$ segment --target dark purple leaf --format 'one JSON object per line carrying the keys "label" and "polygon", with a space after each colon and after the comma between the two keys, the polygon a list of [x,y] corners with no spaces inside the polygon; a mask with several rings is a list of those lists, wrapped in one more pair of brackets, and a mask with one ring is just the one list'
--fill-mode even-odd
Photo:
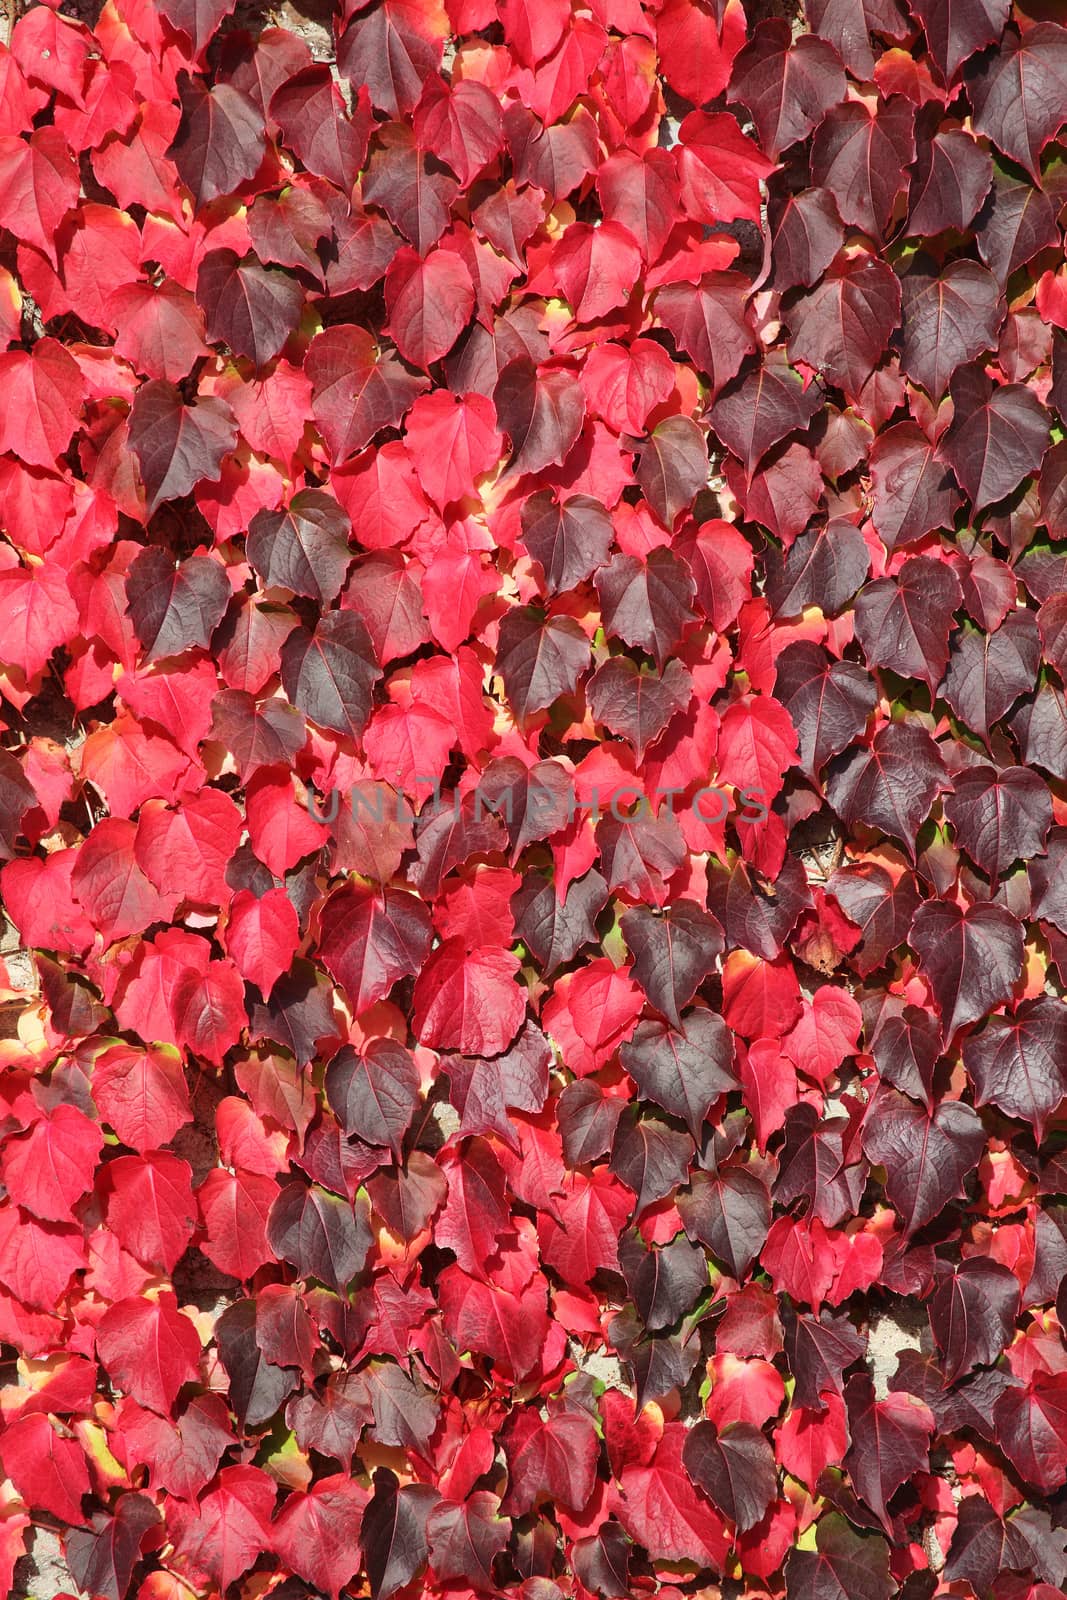
{"label": "dark purple leaf", "polygon": [[1040,465],[1049,441],[1049,414],[1025,384],[1011,384],[994,387],[986,375],[969,368],[959,371],[950,383],[955,415],[941,445],[942,454],[978,511],[1009,494]]}
{"label": "dark purple leaf", "polygon": [[1067,1580],[1067,1562],[1064,1557],[1062,1530],[1052,1529],[1047,1514],[1027,1506],[1004,1522],[981,1493],[966,1496],[960,1503],[957,1522],[943,1574],[946,1582],[967,1582],[975,1594],[983,1596],[992,1591],[997,1579],[1005,1572],[1033,1573],[1052,1588],[1062,1588]]}
{"label": "dark purple leaf", "polygon": [[420,150],[411,128],[396,121],[376,128],[373,146],[361,183],[363,204],[380,208],[421,255],[425,255],[439,240],[449,224],[451,206],[459,190],[458,182],[446,167]]}
{"label": "dark purple leaf", "polygon": [[[187,35],[193,45],[194,55],[199,57],[208,43],[218,31],[223,20],[235,10],[235,0],[160,0],[159,8],[170,23]],[[79,1582],[79,1587],[93,1591],[93,1585]]]}
{"label": "dark purple leaf", "polygon": [[798,617],[808,606],[817,605],[827,616],[839,613],[856,592],[870,571],[870,554],[862,535],[853,523],[843,518],[835,518],[825,526],[799,536],[784,555],[772,550],[766,553],[766,595],[776,617]]}
{"label": "dark purple leaf", "polygon": [[[952,641],[948,668],[940,693],[960,719],[987,743],[993,726],[1012,707],[1017,698],[1033,689],[1040,665],[1041,646],[1035,615],[1026,609],[1011,610],[997,629],[987,634],[966,626]],[[1062,776],[1067,776],[1067,766],[1058,743],[1059,721],[1053,706],[1044,700],[1037,715],[1024,714],[1022,720],[1028,727],[1021,756],[1026,764],[1046,765],[1040,753],[1048,736],[1056,753],[1056,766],[1064,765]],[[1049,686],[1041,690],[1039,696],[1060,693]]]}
{"label": "dark purple leaf", "polygon": [[651,1100],[669,1114],[684,1120],[696,1142],[700,1141],[704,1122],[716,1099],[738,1086],[733,1065],[733,1045],[731,1036],[720,1016],[703,1006],[689,1010],[676,1028],[652,1018],[640,1021],[632,1037],[621,1046],[621,1064],[637,1084],[641,1098]]}
{"label": "dark purple leaf", "polygon": [[275,984],[266,1003],[253,1004],[250,1008],[250,1036],[255,1039],[269,1038],[292,1052],[299,1066],[306,1066],[319,1054],[328,1055],[330,1045],[335,1049],[342,1039],[342,1026],[334,1009],[334,989],[323,974],[308,961],[296,961],[289,973],[283,974]]}
{"label": "dark purple leaf", "polygon": [[702,1420],[688,1431],[682,1453],[683,1464],[692,1482],[706,1494],[714,1506],[743,1533],[757,1526],[777,1496],[777,1472],[774,1451],[762,1431],[750,1423],[742,1421],[732,1423],[720,1431],[710,1421]]}
{"label": "dark purple leaf", "polygon": [[633,957],[632,975],[639,982],[652,1006],[661,1013],[676,1030],[681,1028],[680,1010],[692,1000],[699,985],[712,970],[724,948],[722,929],[717,920],[692,901],[681,899],[659,915],[646,906],[637,906],[624,913],[620,921],[621,930]]}
{"label": "dark purple leaf", "polygon": [[945,1383],[953,1384],[977,1365],[993,1365],[1011,1340],[1020,1300],[1019,1283],[1013,1272],[998,1262],[979,1256],[965,1259],[955,1268],[943,1272],[928,1305],[930,1326],[944,1362]]}
{"label": "dark purple leaf", "polygon": [[483,804],[483,796],[477,791],[460,796],[453,790],[429,801],[420,817],[416,831],[417,859],[409,873],[410,880],[424,898],[430,900],[436,898],[446,875],[475,856],[485,856],[495,851],[506,852],[507,832],[501,819]]}
{"label": "dark purple leaf", "polygon": [[731,103],[742,102],[752,112],[761,148],[776,161],[781,152],[811,134],[827,110],[845,98],[846,78],[836,50],[821,38],[802,35],[794,41],[789,24],[779,17],[761,21],[745,48],[736,56],[727,97]]}
{"label": "dark purple leaf", "polygon": [[276,88],[270,99],[270,116],[279,125],[286,147],[296,155],[307,170],[349,193],[365,160],[367,147],[366,123],[359,128],[349,119],[342,96],[326,63],[320,62],[306,67],[289,77]]}
{"label": "dark purple leaf", "polygon": [[266,588],[279,587],[322,603],[335,599],[340,592],[354,553],[349,543],[351,528],[349,517],[333,497],[318,489],[298,490],[284,510],[259,510],[250,521],[246,544],[247,556]]}
{"label": "dark purple leaf", "polygon": [[826,796],[837,815],[850,827],[859,822],[877,828],[903,845],[911,860],[915,859],[915,837],[935,798],[949,783],[936,745],[926,730],[914,723],[888,723],[878,730],[869,746],[857,746],[835,759],[827,779]]}
{"label": "dark purple leaf", "polygon": [[896,1588],[889,1569],[889,1549],[885,1540],[874,1534],[858,1535],[840,1513],[832,1512],[820,1518],[816,1530],[816,1550],[810,1551],[794,1546],[787,1555],[784,1566],[787,1600],[888,1600]]}
{"label": "dark purple leaf", "polygon": [[619,1524],[611,1520],[601,1525],[596,1537],[579,1539],[572,1546],[572,1559],[576,1576],[585,1587],[606,1600],[624,1600],[631,1594],[630,1573],[630,1559],[631,1545]]}
{"label": "dark purple leaf", "polygon": [[899,278],[888,265],[871,254],[852,255],[809,290],[798,296],[784,313],[790,332],[788,350],[791,361],[804,361],[826,381],[843,389],[850,398],[858,395],[886,351],[890,335],[900,323],[901,293]]}
{"label": "dark purple leaf", "polygon": [[978,904],[964,910],[952,902],[938,899],[923,902],[913,918],[910,940],[918,954],[920,965],[930,984],[941,1020],[944,1040],[948,1041],[959,1029],[980,1018],[1009,997],[1022,971],[1024,932],[1019,921],[1000,905]]}
{"label": "dark purple leaf", "polygon": [[1005,310],[998,285],[991,272],[974,261],[954,260],[939,273],[926,255],[917,257],[902,280],[902,372],[924,387],[934,400],[942,399],[957,368],[986,351],[995,349]]}
{"label": "dark purple leaf", "polygon": [[826,1410],[823,1395],[831,1392],[844,1394],[844,1371],[866,1355],[867,1343],[845,1315],[822,1311],[817,1317],[795,1311],[789,1306],[783,1308],[782,1318],[785,1340],[785,1355],[788,1368],[795,1380],[794,1404],[819,1411]]}
{"label": "dark purple leaf", "polygon": [[159,1511],[146,1495],[129,1492],[120,1494],[115,1505],[114,1515],[94,1517],[90,1529],[72,1528],[66,1533],[65,1552],[70,1572],[79,1589],[88,1594],[105,1597],[109,1600],[123,1600],[129,1588],[145,1535],[160,1522]]}
{"label": "dark purple leaf", "polygon": [[662,671],[688,623],[696,619],[691,604],[695,591],[695,582],[687,566],[672,550],[660,547],[652,550],[646,560],[619,553],[595,575],[594,582],[600,599],[605,631],[628,644],[651,654]]}
{"label": "dark purple leaf", "polygon": [[595,721],[633,744],[638,762],[642,761],[647,747],[661,735],[675,717],[687,709],[693,697],[693,681],[688,669],[675,659],[669,660],[662,674],[641,671],[629,657],[617,656],[609,659],[593,674],[586,688],[587,703]]}
{"label": "dark purple leaf", "polygon": [[1015,172],[995,164],[992,188],[982,212],[974,226],[979,255],[1003,289],[1009,277],[1042,250],[1059,246],[1060,238],[1055,209],[1048,195]]}
{"label": "dark purple leaf", "polygon": [[949,660],[949,633],[952,628],[952,614],[963,602],[959,580],[950,567],[925,555],[912,555],[893,578],[880,578],[860,590],[856,598],[856,635],[869,667],[887,667],[903,677],[918,678],[927,685],[932,698]]}
{"label": "dark purple leaf", "polygon": [[565,1162],[570,1168],[593,1162],[611,1150],[619,1119],[627,1103],[617,1095],[607,1095],[593,1078],[581,1078],[569,1083],[560,1096],[557,1105],[557,1117]]}
{"label": "dark purple leaf", "polygon": [[315,1278],[342,1294],[362,1267],[373,1242],[368,1203],[355,1204],[318,1186],[292,1181],[281,1189],[271,1208],[267,1229],[268,1239],[276,1255],[294,1266],[302,1276]]}
{"label": "dark purple leaf", "polygon": [[937,1217],[948,1202],[962,1195],[965,1178],[976,1169],[985,1148],[985,1133],[976,1111],[960,1101],[945,1100],[939,1103],[931,1115],[895,1090],[881,1087],[869,1108],[863,1131],[864,1149],[870,1160],[886,1169],[885,1192],[901,1217],[909,1237]]}
{"label": "dark purple leaf", "polygon": [[886,1507],[896,1490],[917,1473],[928,1469],[930,1440],[935,1421],[923,1404],[903,1395],[892,1394],[884,1401],[877,1401],[870,1375],[859,1372],[848,1380],[845,1389],[851,1444],[843,1463],[860,1497],[878,1517],[887,1533],[892,1533],[892,1521]]}
{"label": "dark purple leaf", "polygon": [[501,620],[496,665],[515,716],[522,723],[549,707],[562,695],[573,693],[591,658],[590,642],[578,623],[568,616],[545,616],[532,606],[510,608]]}
{"label": "dark purple leaf", "polygon": [[875,863],[862,863],[852,867],[837,868],[828,882],[828,890],[848,917],[862,932],[860,945],[851,953],[850,960],[861,977],[865,977],[882,965],[891,951],[905,941],[919,900],[914,875],[905,872],[895,884],[888,871]]}
{"label": "dark purple leaf", "polygon": [[987,136],[1005,156],[1023,166],[1040,186],[1041,176],[1039,160],[1042,150],[1063,124],[1067,90],[1067,30],[1051,22],[1038,22],[1020,38],[1014,30],[1006,31],[998,51],[982,59],[968,79],[968,92],[974,111],[975,131]]}
{"label": "dark purple leaf", "polygon": [[765,960],[774,960],[779,956],[801,913],[812,904],[811,892],[802,864],[795,856],[787,854],[774,882],[764,880],[741,858],[731,866],[708,861],[708,905],[723,927],[728,948],[743,947]]}
{"label": "dark purple leaf", "polygon": [[640,1114],[637,1107],[629,1105],[620,1120],[611,1155],[610,1170],[636,1195],[635,1214],[664,1199],[687,1180],[688,1167],[694,1151],[694,1142],[688,1134],[675,1130],[660,1118]]}
{"label": "dark purple leaf", "polygon": [[515,1128],[508,1115],[511,1108],[536,1115],[544,1105],[549,1089],[549,1075],[554,1059],[548,1041],[536,1025],[527,1020],[515,1041],[503,1055],[489,1059],[448,1055],[440,1058],[441,1070],[449,1077],[451,1102],[459,1114],[461,1135],[495,1134],[518,1152]]}
{"label": "dark purple leaf", "polygon": [[565,828],[575,815],[575,801],[570,777],[559,763],[548,761],[537,762],[530,768],[515,757],[496,758],[488,764],[478,788],[484,814],[494,813],[504,821],[511,849],[511,862],[516,862],[526,845],[549,837]]}
{"label": "dark purple leaf", "polygon": [[225,344],[237,355],[247,356],[258,369],[266,365],[280,352],[285,342],[298,326],[304,303],[304,290],[292,275],[275,267],[264,267],[254,254],[239,258],[233,250],[209,250],[199,265],[196,284],[196,298],[206,317],[208,338]]}
{"label": "dark purple leaf", "polygon": [[389,888],[376,891],[351,884],[330,895],[321,909],[319,954],[324,965],[342,987],[356,1016],[385,995],[400,978],[418,973],[432,944],[433,931],[429,910],[415,895]]}
{"label": "dark purple leaf", "polygon": [[658,1248],[648,1248],[637,1234],[629,1233],[620,1243],[619,1258],[632,1302],[645,1325],[651,1331],[661,1331],[678,1322],[681,1318],[709,1288],[708,1264],[704,1252],[681,1236]]}
{"label": "dark purple leaf", "polygon": [[[1061,540],[1067,537],[1067,440],[1061,440],[1048,450],[1042,463],[1039,484],[1042,521],[1052,540]],[[1045,597],[1047,602],[1062,602],[1062,593]],[[1057,650],[1063,660],[1064,652],[1060,645]],[[1057,628],[1057,634],[1062,634],[1062,621]]]}
{"label": "dark purple leaf", "polygon": [[1031,892],[1031,917],[1049,922],[1062,933],[1067,934],[1067,829],[1058,826],[1050,832],[1046,841],[1046,853],[1029,862],[1028,873]]}
{"label": "dark purple leaf", "polygon": [[325,1089],[327,1100],[347,1135],[357,1137],[370,1145],[390,1147],[400,1161],[402,1142],[419,1103],[420,1077],[410,1052],[392,1038],[371,1039],[360,1055],[352,1046],[345,1046],[330,1062],[326,1072]]}
{"label": "dark purple leaf", "polygon": [[545,573],[546,593],[551,596],[574,589],[607,561],[613,541],[612,522],[601,502],[586,495],[575,495],[558,502],[552,491],[546,490],[530,496],[523,504],[521,515],[522,538],[526,548]]}
{"label": "dark purple leaf", "polygon": [[371,333],[352,325],[333,325],[320,332],[310,344],[305,360],[305,371],[312,384],[312,411],[315,423],[326,442],[335,466],[363,448],[379,429],[397,425],[429,381],[408,372],[391,351],[380,351]]}
{"label": "dark purple leaf", "polygon": [[866,1181],[866,1169],[858,1150],[852,1151],[853,1138],[849,1118],[836,1116],[822,1120],[813,1106],[803,1103],[787,1109],[785,1121],[785,1144],[779,1155],[779,1170],[774,1189],[775,1202],[788,1206],[801,1199],[807,1202],[806,1210],[829,1227],[837,1226],[858,1212]]}
{"label": "dark purple leaf", "polygon": [[298,1368],[278,1366],[267,1361],[256,1340],[256,1300],[240,1299],[230,1302],[215,1322],[214,1335],[219,1360],[228,1378],[228,1404],[242,1428],[262,1428],[272,1420],[299,1384]]}
{"label": "dark purple leaf", "polygon": [[493,1573],[493,1562],[507,1545],[511,1530],[510,1519],[499,1516],[499,1497],[481,1489],[460,1502],[441,1500],[431,1509],[426,1525],[426,1533],[429,1543],[429,1562],[438,1580],[443,1583],[462,1582],[478,1590],[493,1593],[496,1589]]}
{"label": "dark purple leaf", "polygon": [[[1031,697],[1020,705],[1009,720],[1023,760],[1061,779],[1067,779],[1067,702],[1061,689],[1051,682],[1045,684]],[[1021,616],[1027,619],[1030,614],[1022,611]]]}
{"label": "dark purple leaf", "polygon": [[951,472],[938,455],[936,445],[912,422],[902,422],[877,435],[869,457],[873,493],[872,520],[877,533],[889,550],[919,540],[932,530],[950,527],[963,498]]}
{"label": "dark purple leaf", "polygon": [[1023,1481],[1042,1495],[1051,1495],[1062,1489],[1064,1440],[1067,1436],[1067,1379],[1062,1372],[1038,1372],[1025,1388],[1008,1388],[996,1401],[993,1416],[997,1443]]}
{"label": "dark purple leaf", "polygon": [[565,369],[540,370],[529,357],[518,357],[502,370],[493,392],[498,423],[511,442],[511,456],[506,472],[507,476],[537,473],[549,466],[562,463],[580,433],[584,416],[584,398],[576,374]]}
{"label": "dark purple leaf", "polygon": [[844,230],[835,201],[828,189],[810,188],[789,196],[783,202],[777,195],[771,200],[769,213],[772,230],[773,287],[781,293],[797,287],[809,287],[816,283],[837,254],[844,240]]}
{"label": "dark purple leaf", "polygon": [[146,511],[150,517],[164,501],[178,499],[190,493],[199,482],[216,482],[221,474],[224,459],[235,447],[238,435],[237,422],[229,405],[218,396],[209,396],[187,406],[177,388],[161,380],[151,380],[137,390],[129,416],[129,439],[146,492]]}
{"label": "dark purple leaf", "polygon": [[1061,1001],[1045,995],[1023,1001],[1011,1016],[992,1016],[981,1032],[966,1040],[963,1047],[963,1061],[974,1085],[976,1104],[993,1104],[1006,1115],[1028,1121],[1039,1141],[1044,1138],[1045,1127],[1067,1094],[1067,1021]]}
{"label": "dark purple leaf", "polygon": [[166,154],[175,162],[180,178],[191,193],[195,209],[234,192],[256,175],[267,148],[262,113],[246,95],[230,84],[218,83],[208,89],[201,81],[182,72],[177,85],[183,111],[175,140]]}
{"label": "dark purple leaf", "polygon": [[857,226],[876,240],[881,238],[889,222],[896,200],[906,183],[906,170],[915,156],[914,108],[902,95],[893,95],[872,111],[864,102],[848,100],[830,110],[815,134],[811,149],[811,176],[813,184],[827,188],[834,197],[842,220]]}
{"label": "dark purple leaf", "polygon": [[805,13],[813,31],[833,44],[850,72],[860,81],[867,82],[873,78],[875,61],[870,38],[872,32],[892,41],[904,40],[913,28],[903,6],[896,0],[805,0]]}
{"label": "dark purple leaf", "polygon": [[933,1111],[933,1082],[934,1070],[941,1051],[940,1035],[936,1022],[919,1006],[905,1005],[899,1014],[883,1015],[871,1045],[871,1050],[880,1079],[898,1089],[913,1099],[921,1101],[929,1113]]}
{"label": "dark purple leaf", "polygon": [[16,855],[16,843],[26,813],[37,805],[37,795],[29,782],[17,757],[6,749],[0,749],[0,859],[9,860]]}
{"label": "dark purple leaf", "polygon": [[260,767],[278,765],[290,766],[306,742],[307,730],[302,713],[275,696],[258,706],[252,695],[240,690],[222,690],[212,701],[213,720],[209,737],[220,742],[232,755],[242,779],[246,782]]}
{"label": "dark purple leaf", "polygon": [[313,634],[305,628],[294,629],[281,651],[281,678],[287,697],[316,725],[357,741],[364,731],[372,709],[374,685],[383,674],[375,656],[372,640],[359,616],[350,611],[330,611],[323,614]]}
{"label": "dark purple leaf", "polygon": [[693,1172],[689,1190],[677,1194],[676,1204],[688,1235],[707,1247],[727,1268],[733,1277],[741,1281],[747,1277],[766,1240],[771,1220],[771,1200],[766,1181],[755,1171],[745,1166],[725,1165],[715,1173]]}
{"label": "dark purple leaf", "polygon": [[358,1395],[373,1416],[376,1436],[382,1445],[423,1453],[436,1425],[440,1408],[438,1399],[420,1380],[414,1379],[395,1361],[375,1361],[361,1369],[347,1388],[348,1393]]}
{"label": "dark purple leaf", "polygon": [[409,1153],[404,1166],[387,1171],[380,1168],[368,1181],[367,1188],[375,1211],[397,1237],[409,1242],[421,1232],[446,1199],[447,1185],[443,1172],[425,1152],[416,1150]]}
{"label": "dark purple leaf", "polygon": [[[393,117],[410,115],[417,103],[426,78],[437,71],[441,63],[443,41],[435,30],[394,0],[387,0],[384,4],[353,17],[340,38],[337,50],[338,71],[357,89],[366,84],[374,109]],[[346,7],[344,17],[352,17],[353,7]]]}
{"label": "dark purple leaf", "polygon": [[987,45],[1000,39],[1010,14],[1012,0],[912,0],[911,8],[923,26],[932,56],[947,83],[951,82],[962,63]]}
{"label": "dark purple leaf", "polygon": [[596,825],[594,837],[609,889],[620,890],[636,899],[662,898],[663,884],[679,869],[686,856],[685,842],[676,818],[664,809],[654,816],[644,803],[632,815],[609,812]]}
{"label": "dark purple leaf", "polygon": [[364,1512],[360,1540],[373,1600],[385,1600],[412,1580],[424,1565],[429,1554],[428,1518],[440,1499],[439,1491],[428,1485],[417,1483],[399,1484],[395,1475],[387,1468],[379,1467],[374,1474],[374,1492]]}
{"label": "dark purple leaf", "polygon": [[986,876],[996,879],[1016,860],[1027,859],[1041,852],[1052,821],[1052,803],[1046,784],[1028,768],[1012,766],[997,770],[986,765],[966,769],[955,778],[954,792],[944,799],[945,814],[954,829],[957,841]]}
{"label": "dark purple leaf", "polygon": [[665,527],[671,529],[680,513],[691,509],[694,498],[707,485],[709,472],[707,442],[704,433],[690,417],[671,416],[658,423],[639,452],[636,474],[637,480],[650,506]]}
{"label": "dark purple leaf", "polygon": [[916,238],[949,230],[963,231],[970,226],[989,192],[994,175],[991,156],[969,133],[957,128],[949,128],[920,143],[909,193],[908,233]]}
{"label": "dark purple leaf", "polygon": [[157,547],[143,549],[132,563],[126,582],[128,612],[148,663],[192,649],[209,649],[212,635],[227,609],[232,593],[223,564],[207,556],[193,556],[175,567],[168,554]]}
{"label": "dark purple leaf", "polygon": [[722,392],[711,409],[710,422],[715,434],[742,462],[750,476],[769,449],[792,432],[805,429],[822,403],[822,395],[816,383],[805,389],[799,376],[779,355],[766,358],[760,365],[732,383]]}
{"label": "dark purple leaf", "polygon": [[838,754],[862,734],[878,699],[871,675],[854,662],[832,660],[820,645],[801,640],[789,646],[777,657],[775,693],[787,710],[799,737],[801,770],[814,777],[831,757]]}
{"label": "dark purple leaf", "polygon": [[658,320],[670,333],[678,350],[689,356],[710,381],[711,395],[717,394],[737,373],[745,357],[756,349],[755,336],[744,312],[751,286],[739,273],[707,273],[694,286],[688,283],[668,284],[656,292],[655,309]]}

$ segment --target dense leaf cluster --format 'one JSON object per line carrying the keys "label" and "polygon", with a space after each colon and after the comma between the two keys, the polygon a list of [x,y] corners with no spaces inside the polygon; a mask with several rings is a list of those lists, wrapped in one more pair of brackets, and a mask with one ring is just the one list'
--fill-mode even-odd
{"label": "dense leaf cluster", "polygon": [[328,1595],[554,1600],[744,1592],[806,1600],[1052,1599],[1067,1581],[1067,1114],[1067,272],[1063,267],[1067,30],[1036,0],[808,0],[803,18],[747,16],[738,0],[346,0],[323,26],[285,26],[232,0],[107,0],[94,21],[31,4],[0,49],[0,886],[8,925],[0,1158],[0,1574],[8,1585],[32,1520],[60,1529],[74,1583],[109,1600]]}

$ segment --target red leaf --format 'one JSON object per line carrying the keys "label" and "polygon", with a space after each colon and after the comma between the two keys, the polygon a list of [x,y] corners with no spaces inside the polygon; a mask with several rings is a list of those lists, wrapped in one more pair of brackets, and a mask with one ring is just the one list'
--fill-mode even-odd
{"label": "red leaf", "polygon": [[396,425],[410,408],[416,396],[428,386],[427,380],[408,374],[399,362],[386,353],[378,355],[373,337],[361,328],[346,325],[328,328],[318,335],[309,348],[304,367],[312,382],[312,411],[334,460],[340,462],[365,446],[379,429]]}
{"label": "red leaf", "polygon": [[18,350],[0,355],[0,377],[6,400],[0,419],[0,450],[9,450],[29,465],[49,468],[66,451],[79,420],[85,390],[83,377],[76,363],[58,341],[44,337],[29,352]]}
{"label": "red leaf", "polygon": [[724,713],[720,727],[718,749],[718,778],[721,783],[732,785],[767,804],[780,792],[787,769],[798,758],[797,736],[787,712],[776,700],[761,696],[748,697],[731,705]]}
{"label": "red leaf", "polygon": [[64,218],[78,199],[79,179],[72,153],[66,141],[56,129],[42,126],[27,139],[9,136],[0,137],[0,200],[5,216],[5,225],[18,238],[42,251],[55,268],[57,264],[57,232]]}
{"label": "red leaf", "polygon": [[491,401],[475,393],[459,400],[443,391],[436,391],[416,400],[408,419],[406,433],[414,452],[414,465],[420,483],[433,502],[442,510],[451,503],[474,495],[477,479],[491,470],[501,455],[502,439],[496,428],[495,410]]}
{"label": "red leaf", "polygon": [[627,1465],[619,1476],[619,1490],[615,1496],[617,1514],[625,1529],[647,1550],[651,1559],[670,1561],[696,1559],[701,1566],[721,1573],[731,1544],[724,1523],[708,1501],[694,1488],[681,1459],[687,1431],[681,1422],[667,1424],[649,1465]]}
{"label": "red leaf", "polygon": [[367,1491],[345,1474],[318,1479],[309,1492],[291,1495],[276,1518],[272,1531],[275,1551],[290,1569],[316,1588],[338,1600],[341,1589],[356,1572],[361,1564],[360,1534],[363,1512],[369,1498]]}
{"label": "red leaf", "polygon": [[37,1116],[27,1132],[6,1140],[0,1161],[4,1184],[12,1199],[32,1214],[45,1220],[60,1221],[73,1220],[73,1205],[92,1187],[94,1169],[104,1140],[99,1128],[81,1111],[72,1105],[58,1104],[50,1113]]}
{"label": "red leaf", "polygon": [[21,1497],[30,1508],[46,1511],[66,1524],[84,1525],[86,1521],[80,1499],[91,1492],[88,1469],[82,1449],[76,1439],[58,1431],[48,1417],[38,1414],[16,1418],[8,1424],[0,1441],[0,1457],[5,1471]]}
{"label": "red leaf", "polygon": [[594,1424],[586,1411],[559,1410],[543,1421],[527,1409],[516,1414],[504,1434],[504,1449],[508,1470],[508,1492],[501,1506],[506,1515],[519,1515],[531,1510],[542,1496],[573,1511],[581,1511],[593,1491],[599,1442]]}
{"label": "red leaf", "polygon": [[508,1225],[508,1213],[504,1203],[504,1174],[490,1146],[479,1140],[471,1145],[465,1157],[447,1166],[448,1195],[437,1221],[435,1234],[441,1245],[452,1250],[461,1269],[469,1276],[483,1278],[488,1275],[501,1238]]}
{"label": "red leaf", "polygon": [[191,1184],[191,1170],[187,1162],[158,1150],[146,1156],[122,1157],[108,1164],[107,1175],[110,1188],[107,1205],[108,1222],[122,1246],[146,1265],[161,1264],[169,1275],[186,1248],[194,1229],[194,1208]]}
{"label": "red leaf", "polygon": [[92,1094],[101,1115],[124,1143],[141,1153],[169,1143],[176,1133],[193,1118],[180,1055],[172,1048],[161,1044],[140,1050],[118,1043],[106,1049],[94,1062],[92,1076]]}
{"label": "red leaf", "polygon": [[96,1352],[117,1385],[144,1406],[163,1415],[169,1414],[182,1384],[195,1380],[199,1376],[200,1340],[192,1323],[179,1310],[174,1294],[163,1290],[155,1300],[132,1296],[115,1302],[105,1313],[96,1330]]}
{"label": "red leaf", "polygon": [[270,1520],[275,1501],[275,1485],[265,1472],[255,1466],[230,1466],[218,1474],[217,1486],[193,1504],[183,1504],[174,1516],[177,1557],[185,1569],[224,1590],[253,1565],[260,1553],[271,1548]]}
{"label": "red leaf", "polygon": [[269,995],[279,977],[289,969],[300,943],[297,913],[286,891],[280,888],[270,890],[259,899],[251,890],[241,890],[231,901],[225,937],[226,950],[233,958],[242,977],[256,986],[264,997]]}
{"label": "red leaf", "polygon": [[197,1201],[206,1235],[200,1249],[220,1271],[247,1280],[261,1266],[275,1258],[267,1241],[266,1226],[270,1209],[279,1192],[274,1179],[245,1172],[232,1173],[217,1167],[211,1170],[197,1192]]}
{"label": "red leaf", "polygon": [[461,940],[453,939],[440,946],[428,959],[417,980],[413,998],[414,1027],[420,1042],[439,1049],[456,1049],[467,1055],[498,1055],[511,1043],[525,1016],[524,988],[515,980],[520,966],[516,958],[505,951],[484,948],[467,952]]}
{"label": "red leaf", "polygon": [[702,0],[667,0],[657,19],[656,40],[663,72],[671,88],[694,104],[717,98],[729,82],[731,63],[744,41],[745,20],[742,7],[732,4],[720,7]]}

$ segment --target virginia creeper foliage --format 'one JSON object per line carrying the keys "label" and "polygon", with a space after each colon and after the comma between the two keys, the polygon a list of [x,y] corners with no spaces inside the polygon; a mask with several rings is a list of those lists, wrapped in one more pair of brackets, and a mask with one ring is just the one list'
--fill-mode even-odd
{"label": "virginia creeper foliage", "polygon": [[316,28],[226,0],[108,0],[94,17],[31,3],[0,48],[0,885],[8,926],[0,1156],[0,1578],[8,1589],[32,1522],[60,1531],[72,1581],[88,1596],[579,1600],[744,1593],[800,1600],[1053,1600],[1067,1581],[1067,496],[1066,29],[1042,0],[807,0],[803,14],[738,0],[347,0]]}

